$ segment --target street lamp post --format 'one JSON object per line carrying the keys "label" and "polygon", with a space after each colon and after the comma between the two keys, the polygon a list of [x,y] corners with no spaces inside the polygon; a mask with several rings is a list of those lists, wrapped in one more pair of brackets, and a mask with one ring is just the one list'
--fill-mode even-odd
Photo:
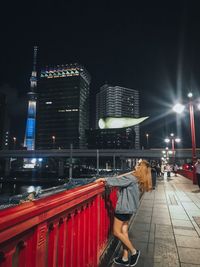
{"label": "street lamp post", "polygon": [[172,154],[173,162],[174,164],[175,160],[175,142],[179,143],[181,140],[180,138],[175,138],[174,133],[171,133],[170,135],[170,139],[168,138],[165,139],[166,144],[167,143],[171,141],[169,140],[171,139]]}
{"label": "street lamp post", "polygon": [[190,93],[189,92],[188,96],[190,100],[189,102],[189,106],[190,120],[191,135],[192,143],[192,161],[195,162],[196,162],[196,141],[195,130],[194,115],[194,111],[193,104],[191,98],[192,100],[192,94]]}
{"label": "street lamp post", "polygon": [[115,152],[113,155],[113,173],[115,173],[116,167],[116,163]]}
{"label": "street lamp post", "polygon": [[149,135],[150,134],[146,133],[146,143],[148,149],[149,147]]}
{"label": "street lamp post", "polygon": [[54,136],[52,136],[52,140],[53,148],[55,148],[55,141],[56,137]]}
{"label": "street lamp post", "polygon": [[[194,110],[193,103],[192,99],[193,95],[191,92],[187,95],[189,99],[189,105],[190,123],[191,132],[192,150],[192,160],[193,166],[195,165],[196,159],[196,142],[195,131],[194,114]],[[184,105],[177,103],[173,108],[174,111],[178,113],[182,113],[185,107]],[[193,168],[193,184],[196,184],[196,173],[195,168],[194,166]]]}
{"label": "street lamp post", "polygon": [[172,150],[173,162],[174,164],[175,158],[175,151],[174,140],[175,142],[174,138],[174,134],[172,133],[170,134],[171,138]]}
{"label": "street lamp post", "polygon": [[97,168],[96,166],[97,170],[97,178],[99,175],[99,150],[97,148],[96,154],[97,158],[97,163],[96,161],[97,164]]}
{"label": "street lamp post", "polygon": [[192,146],[192,155],[193,171],[193,183],[196,184],[196,172],[195,168],[196,158],[196,140],[195,131],[194,114],[194,109],[192,99],[193,96],[192,93],[189,93],[188,96],[190,100],[189,101],[189,105],[190,121],[191,134]]}
{"label": "street lamp post", "polygon": [[17,141],[16,137],[13,137],[13,148],[15,151],[16,147],[16,139]]}

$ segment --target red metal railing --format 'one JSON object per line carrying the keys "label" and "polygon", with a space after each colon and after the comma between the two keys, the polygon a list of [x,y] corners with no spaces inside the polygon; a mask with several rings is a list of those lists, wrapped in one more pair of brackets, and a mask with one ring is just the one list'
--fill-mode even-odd
{"label": "red metal railing", "polygon": [[192,182],[193,180],[193,184],[197,184],[195,172],[192,170],[180,169],[182,170],[178,170],[178,172],[181,176],[182,175],[187,178],[191,180]]}
{"label": "red metal railing", "polygon": [[107,192],[103,185],[93,183],[86,185],[31,202],[21,204],[21,205],[0,211],[0,267],[55,267],[95,267],[99,265],[99,258],[103,252],[111,235],[113,214],[116,201],[116,189],[112,189]]}

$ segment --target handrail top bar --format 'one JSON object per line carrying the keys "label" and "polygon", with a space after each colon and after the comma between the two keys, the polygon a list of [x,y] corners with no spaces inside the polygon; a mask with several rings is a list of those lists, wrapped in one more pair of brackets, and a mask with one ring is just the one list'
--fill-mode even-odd
{"label": "handrail top bar", "polygon": [[[26,202],[14,207],[10,207],[4,210],[0,211],[0,232],[17,224],[25,221],[43,214],[43,215],[54,209],[54,212],[57,208],[57,213],[62,213],[62,205],[65,205],[65,211],[66,209],[66,205],[69,209],[75,206],[78,206],[79,204],[88,200],[94,196],[104,191],[104,186],[101,184],[92,183],[85,185],[81,186],[68,190],[56,193],[53,195],[49,196],[29,202]],[[1,232],[0,235],[0,240],[2,240],[1,237]],[[40,220],[41,223],[41,217]]]}

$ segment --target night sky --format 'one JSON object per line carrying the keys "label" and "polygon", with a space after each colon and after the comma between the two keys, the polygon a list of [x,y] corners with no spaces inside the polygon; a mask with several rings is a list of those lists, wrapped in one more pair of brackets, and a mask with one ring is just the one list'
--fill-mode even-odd
{"label": "night sky", "polygon": [[[140,90],[140,116],[151,116],[142,126],[141,132],[142,136],[141,145],[146,146],[145,132],[149,132],[149,146],[154,147],[165,147],[163,139],[172,132],[180,135],[183,147],[190,147],[189,113],[185,113],[181,118],[176,116],[171,110],[177,99],[181,97],[187,102],[187,92],[192,90],[198,100],[200,89],[200,18],[199,11],[200,5],[199,1],[170,0],[150,1],[78,1],[63,0],[63,1],[7,1],[1,9],[1,38],[0,91],[7,92],[9,109],[12,120],[12,134],[17,136],[23,143],[26,113],[26,93],[29,88],[29,80],[32,68],[33,46],[39,45],[38,62],[38,68],[47,65],[71,63],[78,62],[85,66],[92,76],[91,91],[91,127],[94,127],[95,95],[101,86],[106,82],[112,85],[117,85]],[[197,145],[200,146],[200,133],[199,128],[200,112],[195,117],[197,132]]]}

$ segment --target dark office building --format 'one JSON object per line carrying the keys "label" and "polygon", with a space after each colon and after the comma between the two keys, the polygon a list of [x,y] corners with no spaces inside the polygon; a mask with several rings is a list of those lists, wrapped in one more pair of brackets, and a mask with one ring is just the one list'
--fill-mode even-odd
{"label": "dark office building", "polygon": [[5,116],[5,95],[1,93],[0,94],[0,149],[4,148],[3,147],[3,140],[4,132]]}
{"label": "dark office building", "polygon": [[6,98],[5,94],[1,93],[0,94],[0,149],[8,149],[9,147],[9,128],[9,121],[7,111],[6,102]]}
{"label": "dark office building", "polygon": [[[100,88],[100,92],[96,94],[96,128],[98,128],[98,123],[100,118],[112,117],[117,118],[123,117],[134,118],[139,118],[139,91],[137,90],[132,89],[119,86],[113,86],[106,84]],[[135,148],[138,149],[140,148],[140,140],[139,125],[135,125],[134,127],[135,135]]]}
{"label": "dark office building", "polygon": [[135,147],[135,134],[134,127],[127,127],[129,128],[111,129],[102,129],[88,130],[86,131],[87,141],[87,145],[89,149],[134,149]]}
{"label": "dark office building", "polygon": [[59,65],[55,67],[49,67],[41,71],[41,73],[38,85],[37,115],[36,126],[36,149],[63,148],[70,148],[71,143],[74,148],[84,148],[86,143],[85,130],[89,128],[89,99],[90,75],[84,67],[78,64],[68,64],[66,65]]}

